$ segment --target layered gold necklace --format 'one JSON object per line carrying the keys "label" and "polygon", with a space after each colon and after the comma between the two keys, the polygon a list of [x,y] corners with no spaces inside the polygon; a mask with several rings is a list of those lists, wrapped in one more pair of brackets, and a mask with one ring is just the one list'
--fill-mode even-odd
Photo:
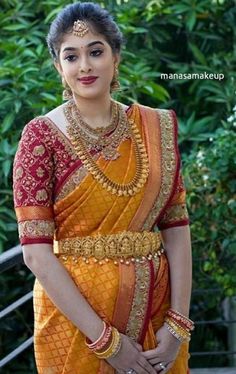
{"label": "layered gold necklace", "polygon": [[[112,100],[111,105],[112,111],[110,124],[105,127],[93,128],[84,121],[80,112],[72,99],[71,101],[67,103],[67,114],[68,120],[71,124],[73,121],[73,127],[77,129],[78,132],[84,141],[86,146],[89,151],[93,149],[101,153],[102,157],[107,160],[113,160],[117,159],[120,155],[117,149],[118,145],[123,141],[130,137],[129,133],[127,131],[127,120],[118,103]],[[109,132],[111,134],[108,136]]]}
{"label": "layered gold necklace", "polygon": [[[149,171],[148,162],[148,158],[143,141],[135,123],[133,120],[128,120],[126,113],[121,104],[112,101],[112,116],[110,125],[105,128],[99,128],[98,134],[95,128],[90,131],[91,127],[85,123],[74,101],[72,100],[65,104],[63,109],[67,122],[67,132],[73,146],[84,166],[102,186],[108,191],[119,196],[131,196],[137,193],[143,187],[147,180]],[[133,143],[136,161],[136,171],[132,180],[126,184],[117,183],[110,179],[101,169],[97,164],[90,153],[91,148],[102,152],[105,159],[117,159],[120,155],[116,149],[120,143],[130,137]],[[113,130],[109,137],[107,134]],[[115,122],[115,116],[117,117]]]}

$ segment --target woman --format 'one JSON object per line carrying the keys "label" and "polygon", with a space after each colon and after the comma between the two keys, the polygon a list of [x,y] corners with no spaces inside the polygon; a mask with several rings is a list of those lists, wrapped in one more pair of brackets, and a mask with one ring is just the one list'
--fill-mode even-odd
{"label": "woman", "polygon": [[[35,355],[38,373],[43,374],[142,373],[187,374],[188,344],[193,324],[188,318],[191,283],[191,261],[188,219],[185,203],[185,192],[180,173],[180,159],[177,146],[177,121],[173,110],[157,110],[137,104],[128,106],[112,100],[111,91],[119,85],[117,79],[122,36],[111,16],[103,9],[93,3],[77,3],[64,8],[52,24],[47,39],[50,52],[65,87],[64,96],[69,100],[45,115],[32,120],[24,128],[14,163],[14,199],[25,263],[37,277],[34,286],[34,310],[35,322],[34,341]],[[160,232],[153,231],[156,226]]]}

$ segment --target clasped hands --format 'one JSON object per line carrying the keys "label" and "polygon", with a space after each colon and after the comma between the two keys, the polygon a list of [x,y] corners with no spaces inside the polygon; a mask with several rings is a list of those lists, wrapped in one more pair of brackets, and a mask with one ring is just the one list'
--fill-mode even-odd
{"label": "clasped hands", "polygon": [[118,354],[114,357],[107,360],[109,364],[115,368],[117,373],[123,374],[127,373],[138,374],[157,374],[155,373],[166,374],[170,370],[177,356],[181,344],[167,329],[164,325],[157,331],[156,336],[158,346],[154,349],[143,352],[141,345],[135,342],[127,336],[122,334],[122,345]]}
{"label": "clasped hands", "polygon": [[156,332],[156,337],[158,345],[156,348],[141,353],[148,361],[156,371],[156,373],[165,374],[170,370],[173,365],[179,351],[181,343],[169,332],[165,326],[163,326]]}

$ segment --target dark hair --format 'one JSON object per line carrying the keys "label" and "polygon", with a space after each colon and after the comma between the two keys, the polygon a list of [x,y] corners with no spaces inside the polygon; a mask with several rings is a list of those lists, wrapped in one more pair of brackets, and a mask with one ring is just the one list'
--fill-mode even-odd
{"label": "dark hair", "polygon": [[58,54],[63,37],[64,34],[72,32],[73,23],[79,19],[86,21],[93,27],[96,32],[104,36],[106,40],[111,47],[113,53],[119,53],[122,45],[124,41],[123,36],[112,16],[111,16],[107,10],[103,9],[100,5],[89,2],[80,3],[71,4],[67,6],[60,12],[52,23],[50,27],[49,32],[47,36],[47,42],[50,53],[54,60],[58,60]]}

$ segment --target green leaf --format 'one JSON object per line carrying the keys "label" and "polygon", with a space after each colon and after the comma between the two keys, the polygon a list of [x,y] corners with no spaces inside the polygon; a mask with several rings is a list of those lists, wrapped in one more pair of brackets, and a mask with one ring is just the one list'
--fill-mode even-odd
{"label": "green leaf", "polygon": [[9,176],[12,164],[12,161],[8,159],[4,161],[3,160],[2,167],[3,173],[5,177],[8,177]]}
{"label": "green leaf", "polygon": [[192,12],[188,14],[187,19],[187,26],[190,32],[191,31],[192,31],[196,23],[196,13],[194,12]]}
{"label": "green leaf", "polygon": [[203,65],[207,65],[207,63],[206,59],[204,55],[197,46],[197,45],[190,42],[188,43],[190,44],[188,44],[193,54],[197,61]]}
{"label": "green leaf", "polygon": [[8,113],[5,117],[3,121],[2,125],[0,129],[0,133],[3,134],[7,132],[10,128],[13,123],[13,122],[15,118],[15,114],[13,113]]}

